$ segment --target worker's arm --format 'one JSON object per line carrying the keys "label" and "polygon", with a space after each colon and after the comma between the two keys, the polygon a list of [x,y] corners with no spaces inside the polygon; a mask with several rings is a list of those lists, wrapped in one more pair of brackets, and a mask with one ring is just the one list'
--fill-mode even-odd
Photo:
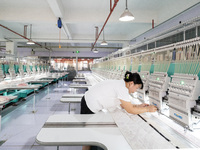
{"label": "worker's arm", "polygon": [[139,114],[147,112],[153,112],[157,111],[157,108],[155,106],[146,104],[137,105],[130,103],[132,102],[123,101],[125,100],[120,100],[122,108],[124,108],[128,113],[135,114]]}

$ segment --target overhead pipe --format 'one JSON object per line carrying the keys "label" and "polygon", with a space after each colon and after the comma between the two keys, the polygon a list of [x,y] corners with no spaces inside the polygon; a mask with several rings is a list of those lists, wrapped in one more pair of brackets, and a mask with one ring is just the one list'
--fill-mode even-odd
{"label": "overhead pipe", "polygon": [[[110,7],[110,12],[102,28],[95,41],[93,45],[92,46],[91,51],[92,51],[97,41],[101,34],[101,33],[103,30],[107,22],[115,8],[119,0],[114,0],[114,3],[112,9],[111,6]],[[111,0],[110,1],[110,5],[112,4]]]}
{"label": "overhead pipe", "polygon": [[[1,24],[0,23],[1,28],[2,26],[3,28],[8,30],[14,33],[15,34],[16,34],[29,41],[30,40],[32,40],[28,38],[10,29],[6,27]],[[32,42],[41,47],[44,47],[42,45],[36,42],[32,41]],[[50,51],[51,49],[45,46],[44,48]]]}
{"label": "overhead pipe", "polygon": [[[79,46],[81,47],[77,46],[62,46],[62,48],[91,48],[91,46]],[[117,47],[94,47],[96,48],[106,49],[104,48],[108,49],[120,49],[123,47],[119,46]],[[41,47],[33,46],[17,46],[20,48],[33,48],[36,49]],[[52,48],[57,48],[57,46],[48,46]],[[0,48],[3,47],[5,46],[0,46]]]}

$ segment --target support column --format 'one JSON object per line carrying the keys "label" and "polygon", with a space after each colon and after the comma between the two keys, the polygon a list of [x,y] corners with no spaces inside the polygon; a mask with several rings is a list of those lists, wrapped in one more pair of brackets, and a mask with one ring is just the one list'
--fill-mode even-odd
{"label": "support column", "polygon": [[76,54],[76,73],[78,73],[78,56]]}

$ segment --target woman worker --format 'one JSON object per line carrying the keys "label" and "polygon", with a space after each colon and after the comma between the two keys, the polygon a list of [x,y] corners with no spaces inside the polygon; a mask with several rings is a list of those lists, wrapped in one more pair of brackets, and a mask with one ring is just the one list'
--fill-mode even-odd
{"label": "woman worker", "polygon": [[99,83],[95,85],[88,90],[83,97],[81,101],[81,114],[93,114],[98,112],[104,109],[111,111],[115,110],[116,108],[120,106],[125,109],[128,113],[135,114],[140,114],[146,112],[154,112],[158,110],[155,106],[146,104],[145,103],[138,105],[132,104],[130,100],[130,93],[134,93],[138,88],[142,89],[143,87],[143,83],[138,73],[133,73],[126,71],[124,80],[106,80]]}
{"label": "woman worker", "polygon": [[[81,114],[93,114],[98,112],[104,109],[111,111],[115,110],[116,108],[120,106],[125,109],[128,113],[135,114],[140,114],[146,112],[154,112],[158,110],[155,106],[146,104],[145,103],[138,105],[132,104],[130,100],[130,93],[134,93],[138,88],[142,89],[143,87],[143,83],[138,73],[133,73],[126,71],[124,80],[106,80],[99,83],[95,85],[88,90],[83,97],[81,101]],[[90,150],[91,148],[90,146],[83,146],[82,150]],[[95,150],[96,148],[93,147]]]}

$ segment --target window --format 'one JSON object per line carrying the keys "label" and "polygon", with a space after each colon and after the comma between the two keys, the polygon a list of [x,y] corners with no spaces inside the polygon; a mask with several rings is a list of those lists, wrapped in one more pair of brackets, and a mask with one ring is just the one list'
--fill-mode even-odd
{"label": "window", "polygon": [[160,40],[156,41],[156,47],[159,47],[171,44],[178,42],[183,41],[183,32],[176,34],[165,38]]}
{"label": "window", "polygon": [[147,50],[147,45],[143,45],[143,46],[137,48],[137,52],[138,52],[142,51]]}
{"label": "window", "polygon": [[136,49],[132,49],[131,52],[131,54],[136,52]]}
{"label": "window", "polygon": [[148,45],[148,49],[152,49],[155,48],[155,42],[150,43]]}
{"label": "window", "polygon": [[185,31],[185,40],[191,39],[196,37],[196,27]]}

